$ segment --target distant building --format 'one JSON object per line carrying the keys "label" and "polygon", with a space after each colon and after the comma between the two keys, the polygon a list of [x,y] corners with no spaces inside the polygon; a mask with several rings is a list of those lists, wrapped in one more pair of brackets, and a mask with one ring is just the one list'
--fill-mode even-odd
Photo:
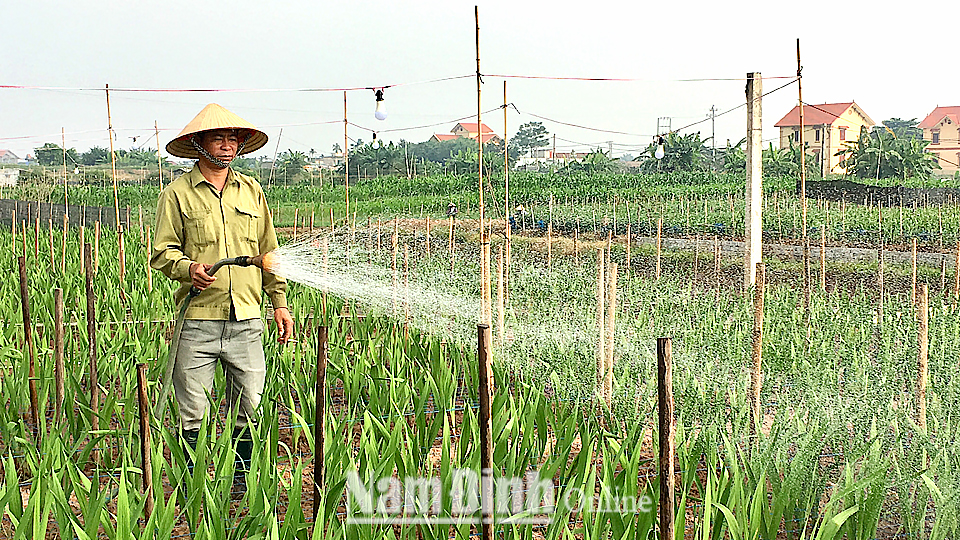
{"label": "distant building", "polygon": [[484,144],[489,143],[500,144],[502,140],[490,127],[485,124],[481,124],[479,128],[477,123],[457,123],[448,134],[435,134],[429,139],[440,142],[460,138],[466,138],[477,139],[482,130],[481,140]]}
{"label": "distant building", "polygon": [[943,173],[953,173],[960,169],[960,106],[951,106],[947,107],[937,107],[917,126],[923,130],[923,139],[930,142],[926,150],[935,154]]}
{"label": "distant building", "polygon": [[10,150],[0,149],[0,164],[14,164],[19,162],[20,158],[11,151]]}
{"label": "distant building", "polygon": [[0,186],[8,187],[17,185],[20,171],[20,169],[14,168],[2,168],[0,171]]}
{"label": "distant building", "polygon": [[[858,141],[862,125],[871,128],[877,124],[854,102],[841,103],[821,104],[812,105],[804,104],[803,136],[807,151],[815,156],[823,174],[842,173],[841,158],[835,154],[846,148],[845,143]],[[780,148],[789,148],[791,141],[795,145],[799,143],[800,135],[799,105],[774,125],[780,129]]]}

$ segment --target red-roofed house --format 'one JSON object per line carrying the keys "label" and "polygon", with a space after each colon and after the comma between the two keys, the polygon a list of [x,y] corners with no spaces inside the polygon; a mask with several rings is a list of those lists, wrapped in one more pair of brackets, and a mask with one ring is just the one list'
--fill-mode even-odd
{"label": "red-roofed house", "polygon": [[[430,139],[440,142],[465,137],[477,140],[480,130],[477,123],[457,123],[449,134],[434,134]],[[489,143],[500,144],[501,140],[499,136],[486,124],[482,124],[482,132],[481,139],[484,144]]]}
{"label": "red-roofed house", "polygon": [[[854,102],[845,103],[819,104],[814,105],[804,104],[803,136],[809,152],[815,155],[824,174],[842,172],[840,165],[840,157],[834,154],[845,148],[844,143],[856,141],[859,137],[862,126],[871,127],[877,124]],[[799,106],[796,106],[774,126],[780,127],[780,148],[788,148],[791,142],[798,144],[800,136]]]}
{"label": "red-roofed house", "polygon": [[15,155],[11,150],[0,149],[0,164],[14,164],[19,161],[19,157]]}
{"label": "red-roofed house", "polygon": [[960,106],[952,106],[948,107],[937,107],[918,125],[923,131],[923,138],[931,143],[925,149],[935,154],[942,169],[942,173],[952,173],[960,169],[960,117]]}

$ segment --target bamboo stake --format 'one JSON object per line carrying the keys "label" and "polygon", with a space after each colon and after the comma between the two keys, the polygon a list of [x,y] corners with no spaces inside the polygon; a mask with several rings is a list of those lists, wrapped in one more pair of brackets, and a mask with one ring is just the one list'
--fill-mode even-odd
{"label": "bamboo stake", "polygon": [[553,212],[553,194],[551,193],[549,201],[548,212],[547,237],[546,236],[547,244],[547,252],[548,272],[552,270],[552,234]]}
{"label": "bamboo stake", "polygon": [[[313,520],[316,528],[318,523],[317,518],[325,493],[324,443],[327,394],[326,387],[326,371],[329,352],[328,343],[328,326],[317,326],[317,362],[315,400],[314,436],[316,443],[316,450],[314,454],[314,487]],[[319,525],[322,529],[324,525],[321,521]],[[319,538],[324,538],[322,530]]]}
{"label": "bamboo stake", "polygon": [[295,208],[295,212],[294,216],[292,236],[294,243],[297,239],[297,228],[299,216],[299,208]]}
{"label": "bamboo stake", "polygon": [[430,237],[431,231],[431,222],[429,214],[426,218],[426,233],[425,240],[426,256],[430,258],[431,250],[431,241]]}
{"label": "bamboo stake", "polygon": [[60,268],[61,274],[65,275],[66,269],[66,261],[68,237],[68,233],[69,219],[66,212],[63,217],[63,224],[61,244],[61,253]]}
{"label": "bamboo stake", "polygon": [[79,229],[79,251],[80,270],[81,274],[85,272],[85,260],[83,254],[83,247],[85,244],[85,226],[81,225]]}
{"label": "bamboo stake", "polygon": [[50,267],[51,272],[57,267],[56,263],[55,252],[54,240],[53,227],[53,221],[51,217],[48,222],[49,249]]}
{"label": "bamboo stake", "polygon": [[608,269],[607,318],[606,322],[607,326],[607,349],[604,370],[605,374],[604,385],[604,394],[607,408],[611,410],[612,404],[612,393],[613,371],[615,348],[615,324],[617,301],[617,283],[618,265],[615,263],[609,263]]}
{"label": "bamboo stake", "polygon": [[155,134],[158,146],[157,154],[158,172],[158,187],[161,192],[163,190],[162,171],[161,145],[160,144],[159,131],[156,119],[155,122]]}
{"label": "bamboo stake", "polygon": [[[347,100],[347,93],[345,90],[343,93],[344,111],[343,126],[344,132],[344,139],[343,154],[345,170],[344,180],[346,212],[344,216],[349,216],[350,207],[349,202],[349,156],[348,133]],[[333,210],[331,207],[331,228],[333,228]]]}
{"label": "bamboo stake", "polygon": [[330,211],[330,221],[331,235],[335,234],[334,209],[331,206]]}
{"label": "bamboo stake", "polygon": [[918,271],[917,262],[917,239],[913,237],[911,244],[911,261],[912,265],[911,280],[911,304],[916,304],[917,284],[917,277]]}
{"label": "bamboo stake", "polygon": [[[509,217],[511,215],[510,206],[509,173],[509,153],[505,144],[504,149],[504,205],[505,239],[506,244],[505,255],[505,262],[504,279],[506,280],[504,285],[505,293],[505,300],[508,296],[509,275],[510,261],[510,255],[512,228]],[[507,140],[507,83],[505,79],[502,84],[504,89],[503,102],[504,126],[504,141]]]}
{"label": "bamboo stake", "polygon": [[152,449],[150,427],[150,419],[151,409],[147,393],[147,363],[137,363],[137,385],[139,412],[140,444],[141,457],[142,487],[145,497],[144,516],[148,521],[154,510],[154,502],[152,464]]}
{"label": "bamboo stake", "polygon": [[692,267],[692,276],[691,283],[695,282],[698,274],[699,255],[700,243],[699,244],[700,239],[699,234],[695,234],[695,249],[693,262]]}
{"label": "bamboo stake", "polygon": [[960,303],[960,241],[958,239],[957,244],[955,266],[955,274],[954,297],[954,303]]}
{"label": "bamboo stake", "polygon": [[394,219],[394,229],[391,241],[392,251],[392,291],[393,295],[392,310],[392,314],[394,318],[398,315],[398,233],[399,219]]}
{"label": "bamboo stake", "polygon": [[754,322],[752,338],[751,400],[752,419],[751,430],[751,436],[757,436],[762,426],[763,418],[761,414],[761,402],[762,374],[761,370],[762,362],[763,321],[764,307],[765,267],[763,263],[756,263],[756,281],[753,306],[754,310]]}
{"label": "bamboo stake", "polygon": [[151,255],[150,243],[152,238],[151,233],[151,229],[150,225],[146,225],[146,230],[147,244],[145,245],[146,257],[145,271],[147,280],[148,292],[152,292],[153,279],[152,276],[152,269],[150,265]]}
{"label": "bamboo stake", "polygon": [[928,382],[928,346],[929,322],[928,318],[929,312],[928,287],[925,282],[920,288],[919,302],[917,306],[919,323],[918,330],[918,368],[917,391],[917,424],[924,433],[927,429],[926,412],[926,390]]}
{"label": "bamboo stake", "polygon": [[597,346],[597,361],[596,380],[598,396],[598,401],[603,395],[603,390],[604,374],[606,363],[606,350],[604,336],[604,332],[606,327],[605,320],[605,295],[606,291],[605,284],[605,253],[602,248],[598,248],[597,253],[597,308],[596,312],[598,337]]}
{"label": "bamboo stake", "polygon": [[492,365],[492,358],[491,335],[489,325],[481,324],[477,326],[478,332],[478,343],[479,415],[479,426],[481,462],[481,535],[482,540],[494,540],[493,516],[493,449],[492,416],[492,399],[494,388]]}
{"label": "bamboo stake", "polygon": [[93,254],[93,269],[96,273],[99,269],[99,262],[101,227],[99,220],[95,222]]}
{"label": "bamboo stake", "polygon": [[17,229],[16,225],[17,221],[16,216],[16,204],[12,210],[11,219],[11,228],[12,234],[11,249],[11,253],[15,258],[17,251]]}
{"label": "bamboo stake", "polygon": [[404,246],[404,258],[403,279],[404,301],[404,334],[406,339],[409,339],[410,309],[409,282],[409,245],[405,243]]}
{"label": "bamboo stake", "polygon": [[[448,249],[449,253],[450,265],[450,274],[452,278],[454,274],[454,216],[450,214],[449,218]],[[960,249],[960,242],[958,242],[958,249]],[[960,252],[958,252],[958,258],[960,258]],[[958,283],[960,283],[960,277],[958,277]]]}
{"label": "bamboo stake", "polygon": [[109,92],[109,85],[105,84],[106,103],[108,120],[108,134],[110,150],[113,187],[115,211],[115,226],[120,228],[120,216],[118,190],[116,168],[116,158],[114,148],[114,132],[112,126]]}
{"label": "bamboo stake", "polygon": [[809,249],[809,237],[807,229],[807,210],[805,158],[804,131],[804,103],[802,97],[802,72],[799,37],[796,42],[797,60],[797,73],[799,118],[800,178],[800,195],[802,219],[803,263],[803,273],[805,326],[809,327],[810,303],[810,272]]}
{"label": "bamboo stake", "polygon": [[65,331],[64,322],[64,309],[63,290],[60,288],[54,288],[54,334],[53,338],[54,342],[54,369],[55,391],[55,416],[58,420],[62,418],[62,406],[64,401],[65,387],[64,342]]}
{"label": "bamboo stake", "polygon": [[659,280],[661,275],[661,257],[662,235],[662,216],[657,219],[656,248],[655,280]]}
{"label": "bamboo stake", "polygon": [[[99,428],[99,394],[97,345],[96,336],[95,295],[93,288],[93,281],[95,265],[90,244],[84,244],[86,307],[86,316],[88,340],[89,372],[90,378],[89,382],[91,415],[90,420],[91,429],[96,432]],[[99,450],[94,448],[91,454],[91,459],[95,462],[99,461]]]}
{"label": "bamboo stake", "polygon": [[504,245],[498,246],[497,265],[497,270],[498,274],[497,283],[497,313],[498,317],[497,321],[498,341],[498,345],[502,348],[505,341],[505,308],[504,285]]}
{"label": "bamboo stake", "polygon": [[941,293],[945,298],[946,294],[946,258],[945,256],[941,258],[940,288]]}
{"label": "bamboo stake", "polygon": [[34,248],[35,259],[39,259],[39,248],[40,226],[40,209],[38,206],[37,216],[34,223],[35,224],[34,231]]}
{"label": "bamboo stake", "polygon": [[721,252],[719,236],[715,235],[714,240],[714,266],[716,299],[719,301],[721,280]]}
{"label": "bamboo stake", "polygon": [[675,536],[675,479],[674,475],[675,465],[675,445],[674,436],[675,426],[673,417],[674,405],[672,386],[672,347],[671,338],[667,337],[657,338],[658,376],[658,389],[659,457],[658,461],[659,467],[660,498],[659,503],[659,527],[661,540],[674,540]]}
{"label": "bamboo stake", "polygon": [[486,239],[481,243],[482,270],[481,274],[483,280],[481,285],[483,314],[482,322],[488,326],[492,325],[492,305],[491,282],[491,256],[490,235],[487,233],[482,236]]}
{"label": "bamboo stake", "polygon": [[43,431],[40,424],[41,416],[39,409],[36,374],[35,370],[36,358],[33,335],[33,328],[31,320],[29,304],[29,290],[25,256],[19,256],[18,260],[20,287],[21,305],[24,333],[24,343],[29,358],[28,377],[28,384],[30,397],[31,419],[33,426],[33,433],[39,449],[40,441]]}
{"label": "bamboo stake", "polygon": [[629,276],[631,268],[631,251],[632,243],[631,224],[630,222],[627,223],[626,238],[626,272]]}
{"label": "bamboo stake", "polygon": [[820,258],[820,287],[821,291],[826,291],[826,228],[821,226]]}

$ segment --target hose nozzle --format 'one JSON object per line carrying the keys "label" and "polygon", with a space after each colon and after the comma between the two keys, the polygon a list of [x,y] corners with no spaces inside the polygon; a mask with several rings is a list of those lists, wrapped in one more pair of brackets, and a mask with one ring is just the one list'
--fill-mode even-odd
{"label": "hose nozzle", "polygon": [[[257,267],[267,272],[273,273],[275,257],[272,251],[255,256],[241,256],[222,259],[211,266],[207,273],[212,276],[222,267],[232,265],[244,267],[252,265]],[[195,287],[191,287],[189,294],[192,297],[199,295],[201,291]]]}

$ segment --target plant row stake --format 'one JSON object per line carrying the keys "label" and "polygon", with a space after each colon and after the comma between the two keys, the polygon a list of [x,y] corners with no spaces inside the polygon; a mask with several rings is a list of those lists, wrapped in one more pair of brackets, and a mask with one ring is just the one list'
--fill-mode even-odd
{"label": "plant row stake", "polygon": [[[325,491],[324,468],[324,438],[326,398],[326,370],[329,351],[328,346],[328,326],[317,326],[317,362],[315,398],[316,402],[314,424],[315,451],[314,456],[314,489],[313,520],[316,528],[319,509],[322,500],[322,495]],[[320,524],[321,530],[320,537],[323,537],[322,524]]]}
{"label": "plant row stake", "polygon": [[921,430],[925,433],[927,429],[926,414],[926,390],[928,379],[928,363],[929,305],[928,286],[925,282],[921,286],[917,305],[918,317],[918,361],[917,398],[917,423]]}
{"label": "plant row stake", "polygon": [[63,290],[57,287],[54,291],[54,368],[55,390],[55,416],[60,420],[62,412],[62,407],[64,400],[65,387],[64,344],[64,311]]}
{"label": "plant row stake", "polygon": [[41,433],[40,418],[35,370],[35,362],[36,362],[32,327],[29,306],[29,291],[27,279],[25,256],[19,256],[18,260],[21,298],[21,306],[24,330],[25,345],[29,356],[29,364],[28,379],[31,407],[31,418],[33,425],[33,433],[39,451]]}
{"label": "plant row stake", "polygon": [[[86,316],[88,340],[89,369],[90,373],[89,387],[90,393],[90,406],[91,412],[90,416],[91,430],[95,431],[99,430],[99,418],[98,413],[99,403],[96,332],[95,303],[95,296],[93,288],[94,267],[93,256],[90,244],[84,244],[85,276],[86,303],[87,311]],[[91,453],[91,459],[95,462],[99,461],[99,451],[95,447]]]}
{"label": "plant row stake", "polygon": [[672,341],[670,337],[659,337],[657,341],[658,379],[659,461],[659,479],[660,487],[659,516],[660,540],[674,540],[675,536],[674,517],[675,486],[674,471],[675,466],[674,423],[673,417],[674,407],[672,388]]}
{"label": "plant row stake", "polygon": [[486,324],[479,324],[477,328],[478,334],[478,371],[479,393],[479,426],[481,461],[481,539],[486,540],[493,540],[494,536],[493,519],[494,498],[493,489],[493,457],[492,408],[493,383],[491,337],[490,326]]}
{"label": "plant row stake", "polygon": [[137,363],[137,388],[139,415],[140,440],[142,481],[142,487],[145,497],[144,516],[148,521],[154,510],[154,502],[152,464],[152,450],[150,427],[150,419],[151,409],[147,394],[147,363]]}

